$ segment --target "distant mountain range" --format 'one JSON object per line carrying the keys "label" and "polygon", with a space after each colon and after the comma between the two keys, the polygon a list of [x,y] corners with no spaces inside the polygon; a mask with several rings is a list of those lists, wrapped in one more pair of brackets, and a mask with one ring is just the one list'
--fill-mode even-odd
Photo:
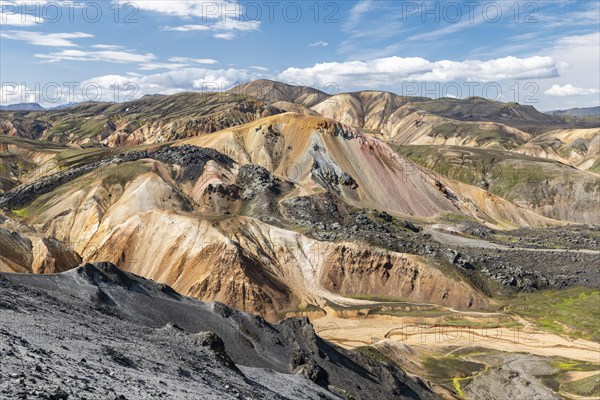
{"label": "distant mountain range", "polygon": [[33,111],[44,110],[46,109],[37,103],[19,103],[17,104],[13,104],[5,106],[0,106],[0,111]]}
{"label": "distant mountain range", "polygon": [[[494,116],[511,119],[508,114],[516,108],[520,109],[521,113],[517,112],[514,119],[535,120],[541,120],[546,123],[551,122],[558,122],[543,117],[543,114],[561,117],[579,117],[600,116],[600,106],[549,111],[544,113],[539,113],[534,107],[521,105],[514,103],[502,103],[490,101],[482,98],[456,99],[441,98],[436,100],[416,97],[409,98],[386,92],[363,91],[349,94],[358,97],[367,93],[382,94],[403,99],[400,103],[413,102],[420,102],[423,108],[427,109],[427,100],[434,106],[428,111],[460,120],[495,120]],[[314,88],[288,85],[280,82],[265,80],[258,80],[234,87],[230,92],[241,94],[275,103],[285,109],[291,104],[301,105],[307,107],[311,107],[328,98],[339,100],[336,95],[331,96]],[[80,102],[71,102],[66,104],[50,107],[44,107],[37,103],[20,103],[0,106],[0,111],[29,111],[58,110],[77,106]],[[498,104],[509,109],[509,113],[499,113]],[[526,110],[529,118],[521,116],[523,110]],[[153,97],[158,95],[149,95],[142,98]],[[483,111],[483,115],[478,115],[478,111]],[[467,103],[467,107],[461,106]],[[482,106],[478,108],[476,104]]]}
{"label": "distant mountain range", "polygon": [[46,108],[37,103],[24,103],[12,104],[4,106],[0,106],[0,111],[36,111],[53,110],[70,108],[79,104],[78,102],[72,102],[60,105],[52,107],[48,107]]}
{"label": "distant mountain range", "polygon": [[600,116],[600,105],[595,107],[579,108],[575,108],[564,110],[556,110],[548,112],[546,114],[561,116],[573,116],[577,117],[594,116]]}

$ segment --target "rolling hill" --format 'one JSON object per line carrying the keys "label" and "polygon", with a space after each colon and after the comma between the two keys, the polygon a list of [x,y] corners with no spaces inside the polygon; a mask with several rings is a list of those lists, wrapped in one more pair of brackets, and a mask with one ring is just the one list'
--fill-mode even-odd
{"label": "rolling hill", "polygon": [[158,143],[213,132],[227,127],[241,124],[283,111],[254,98],[231,93],[182,93],[170,96],[145,96],[138,100],[122,103],[81,103],[73,107],[34,113],[22,112],[8,112],[0,114],[0,133],[10,136],[85,146],[129,146],[147,143]]}

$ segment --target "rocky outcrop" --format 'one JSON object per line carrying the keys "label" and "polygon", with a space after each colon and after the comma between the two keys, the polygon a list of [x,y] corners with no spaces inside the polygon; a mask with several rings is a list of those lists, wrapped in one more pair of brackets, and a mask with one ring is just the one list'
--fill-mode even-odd
{"label": "rocky outcrop", "polygon": [[73,249],[55,239],[37,233],[25,225],[11,220],[1,215],[0,216],[0,272],[7,272],[49,274],[66,271],[76,267],[81,263],[82,259]]}

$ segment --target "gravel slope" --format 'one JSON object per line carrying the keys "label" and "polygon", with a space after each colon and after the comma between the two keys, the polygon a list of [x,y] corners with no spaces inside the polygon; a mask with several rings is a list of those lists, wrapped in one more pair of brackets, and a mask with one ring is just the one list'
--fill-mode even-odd
{"label": "gravel slope", "polygon": [[261,318],[238,312],[220,303],[203,303],[177,294],[169,287],[123,272],[110,264],[87,264],[69,272],[54,275],[0,274],[0,340],[0,398],[95,399],[142,399],[146,398],[201,399],[328,399],[343,398],[368,399],[431,399],[436,397],[423,382],[396,369],[333,345],[319,338],[307,319],[289,319],[273,326]]}

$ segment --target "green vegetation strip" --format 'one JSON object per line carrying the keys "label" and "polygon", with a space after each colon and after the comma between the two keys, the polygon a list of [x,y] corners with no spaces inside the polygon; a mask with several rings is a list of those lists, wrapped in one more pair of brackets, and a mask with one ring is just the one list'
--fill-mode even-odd
{"label": "green vegetation strip", "polygon": [[526,318],[545,330],[570,337],[576,337],[600,342],[600,290],[583,288],[569,288],[569,289],[520,294],[505,301],[506,305],[504,309]]}
{"label": "green vegetation strip", "polygon": [[596,374],[589,377],[571,382],[561,385],[561,389],[567,392],[578,396],[595,397],[600,398],[600,374]]}

